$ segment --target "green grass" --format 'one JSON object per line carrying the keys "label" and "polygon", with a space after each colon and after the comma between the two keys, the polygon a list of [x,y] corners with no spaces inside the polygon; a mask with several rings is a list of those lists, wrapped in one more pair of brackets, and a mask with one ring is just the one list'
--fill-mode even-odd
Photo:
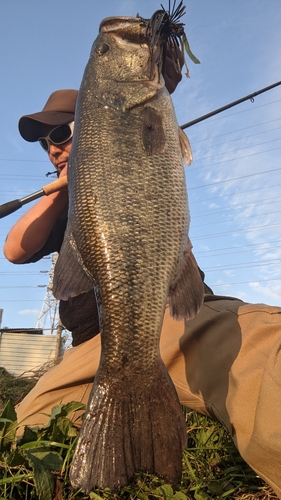
{"label": "green grass", "polygon": [[152,500],[159,499],[168,500],[172,499],[177,500],[240,499],[247,500],[278,499],[270,489],[241,458],[226,430],[218,423],[196,412],[187,412],[187,427],[188,445],[183,454],[183,471],[181,483],[173,487],[155,476],[142,473],[136,474],[131,484],[121,490],[119,494],[114,494],[107,490],[93,490],[88,497],[80,491],[75,491],[71,488],[68,475],[71,461],[77,437],[77,430],[74,424],[68,419],[68,415],[76,409],[81,409],[81,404],[73,402],[66,405],[58,405],[53,409],[49,424],[42,429],[34,430],[26,427],[24,435],[18,443],[15,438],[17,424],[15,411],[12,402],[8,401],[0,418],[0,500],[84,500],[88,499],[125,500]]}

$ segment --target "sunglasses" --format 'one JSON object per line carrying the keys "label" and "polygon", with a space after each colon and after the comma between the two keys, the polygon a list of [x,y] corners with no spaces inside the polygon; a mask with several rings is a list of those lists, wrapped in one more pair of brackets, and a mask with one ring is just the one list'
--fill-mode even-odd
{"label": "sunglasses", "polygon": [[50,142],[55,145],[59,145],[64,143],[68,141],[73,137],[74,127],[74,121],[71,122],[71,123],[60,126],[57,127],[52,130],[47,136],[39,138],[38,141],[44,150],[44,151],[49,152],[49,144]]}

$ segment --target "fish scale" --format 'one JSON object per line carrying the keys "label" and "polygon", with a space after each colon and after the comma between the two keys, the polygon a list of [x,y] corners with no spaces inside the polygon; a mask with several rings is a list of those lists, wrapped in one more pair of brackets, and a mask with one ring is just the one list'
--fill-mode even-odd
{"label": "fish scale", "polygon": [[144,470],[158,475],[171,482],[178,482],[181,476],[182,450],[186,443],[186,427],[185,420],[174,386],[160,357],[159,342],[165,307],[169,299],[172,314],[179,318],[194,317],[202,303],[203,285],[189,242],[189,214],[183,162],[183,142],[185,151],[189,150],[189,143],[178,126],[172,102],[158,68],[159,50],[155,48],[152,68],[150,48],[145,43],[145,23],[138,18],[108,18],[101,23],[99,35],[94,43],[79,92],[75,120],[75,129],[68,173],[69,179],[69,216],[63,245],[56,265],[54,277],[54,295],[64,300],[94,288],[98,306],[101,336],[101,357],[73,458],[70,477],[73,487],[80,487],[87,493],[94,487],[106,487],[117,490],[128,483],[136,470]]}

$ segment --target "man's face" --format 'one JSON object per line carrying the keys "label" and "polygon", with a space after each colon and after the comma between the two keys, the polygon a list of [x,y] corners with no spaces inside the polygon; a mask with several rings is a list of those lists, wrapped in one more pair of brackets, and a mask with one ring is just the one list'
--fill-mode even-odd
{"label": "man's face", "polygon": [[67,167],[69,156],[71,150],[73,133],[74,129],[74,120],[70,123],[59,126],[53,127],[46,127],[44,131],[45,132],[44,136],[41,136],[38,140],[43,149],[47,152],[50,160],[60,175],[60,173]]}
{"label": "man's face", "polygon": [[51,162],[52,163],[59,174],[67,167],[70,153],[72,145],[72,139],[70,139],[70,140],[62,144],[58,145],[56,145],[50,142],[48,155]]}

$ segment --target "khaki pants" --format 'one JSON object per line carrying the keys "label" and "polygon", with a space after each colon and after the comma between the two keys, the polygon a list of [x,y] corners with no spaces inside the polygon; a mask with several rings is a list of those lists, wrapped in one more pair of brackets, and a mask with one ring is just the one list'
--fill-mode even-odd
{"label": "khaki pants", "polygon": [[[161,353],[176,388],[181,404],[217,419],[228,429],[241,455],[256,472],[270,484],[281,499],[281,308],[267,306],[262,304],[254,305],[227,297],[207,296],[205,302],[196,318],[185,323],[173,320],[166,310],[161,337]],[[98,366],[100,354],[100,336],[96,337],[66,352],[61,363],[47,372],[17,408],[19,421],[32,426],[46,424],[48,418],[43,413],[50,413],[53,406],[61,402],[78,401],[87,402],[94,376]]]}

